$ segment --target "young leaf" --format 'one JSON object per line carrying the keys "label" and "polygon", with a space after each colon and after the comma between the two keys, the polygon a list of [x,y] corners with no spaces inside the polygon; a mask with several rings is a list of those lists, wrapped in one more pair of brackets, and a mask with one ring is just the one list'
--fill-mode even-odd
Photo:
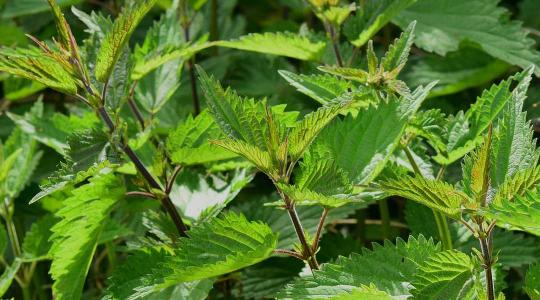
{"label": "young leaf", "polygon": [[60,8],[56,2],[56,0],[48,0],[50,6],[53,12],[54,17],[57,30],[60,35],[60,41],[63,48],[69,52],[71,52],[72,48],[72,36],[71,31],[67,22]]}
{"label": "young leaf", "polygon": [[312,41],[306,37],[301,36],[290,32],[279,32],[275,33],[271,32],[266,32],[261,34],[257,33],[252,33],[234,40],[226,41],[219,41],[214,44],[218,46],[243,50],[290,57],[302,60],[317,60],[321,57],[322,53],[326,46],[326,43],[322,41]]}
{"label": "young leaf", "polygon": [[[415,44],[429,52],[434,52],[440,55],[444,55],[448,52],[457,50],[461,42],[466,40],[471,41],[480,46],[483,51],[510,64],[518,65],[523,68],[527,68],[532,64],[540,66],[540,52],[534,50],[534,40],[527,37],[527,31],[523,29],[517,21],[512,21],[506,16],[508,12],[505,8],[497,6],[498,1],[484,0],[420,0],[400,13],[393,21],[403,29],[412,21],[417,20],[417,36]],[[540,67],[535,72],[537,76],[540,75]]]}
{"label": "young leaf", "polygon": [[200,224],[189,232],[190,238],[182,238],[177,249],[173,249],[173,254],[160,251],[141,252],[129,258],[125,264],[117,269],[110,280],[108,292],[112,299],[136,299],[175,284],[214,277],[234,271],[262,261],[271,255],[276,246],[277,237],[266,224],[247,221],[244,216],[232,213],[228,213],[222,217],[214,219],[207,223]]}
{"label": "young leaf", "polygon": [[112,71],[123,50],[135,28],[151,8],[155,4],[156,0],[138,0],[136,3],[124,9],[115,21],[112,28],[106,35],[101,44],[97,57],[95,69],[95,75],[98,80],[105,83],[109,78]]}
{"label": "young leaf", "polygon": [[532,75],[533,68],[531,67],[519,74],[515,75],[515,79],[518,83],[512,92],[511,99],[508,103],[496,128],[493,135],[491,176],[493,188],[496,188],[519,171],[534,167],[537,163],[538,153],[536,150],[536,142],[533,138],[533,133],[530,122],[527,121],[526,114],[523,110],[523,105]]}
{"label": "young leaf", "polygon": [[36,81],[42,84],[65,94],[76,94],[79,83],[74,78],[71,73],[65,70],[63,66],[56,60],[42,53],[36,48],[0,48],[0,71]]}
{"label": "young leaf", "polygon": [[459,219],[461,215],[461,205],[471,201],[467,195],[457,190],[449,184],[441,181],[430,180],[417,176],[415,177],[406,177],[398,179],[394,179],[381,183],[381,189],[390,194],[400,196],[418,202],[431,208],[439,211],[453,218]]}
{"label": "young leaf", "polygon": [[399,38],[398,38],[390,45],[388,50],[384,56],[381,61],[381,65],[385,71],[392,71],[395,69],[400,70],[404,67],[409,55],[410,49],[412,45],[414,38],[414,31],[416,22],[412,21],[408,26]]}
{"label": "young leaf", "polygon": [[227,159],[235,157],[234,154],[210,142],[209,141],[223,139],[224,135],[207,110],[205,110],[194,118],[190,116],[183,122],[170,134],[167,140],[167,149],[172,160],[175,164],[185,165],[200,164]]}
{"label": "young leaf", "polygon": [[355,15],[345,22],[344,27],[344,33],[355,47],[361,47],[374,35],[403,10],[415,2],[417,0],[369,0],[362,3],[362,8],[357,10]]}
{"label": "young leaf", "polygon": [[433,244],[433,240],[426,240],[422,235],[417,239],[411,236],[407,242],[399,238],[395,245],[387,241],[384,245],[374,244],[373,250],[364,249],[361,254],[353,253],[349,258],[339,257],[335,263],[324,264],[320,270],[315,270],[314,275],[300,278],[288,285],[278,295],[277,299],[299,299],[336,297],[339,295],[351,293],[357,288],[367,285],[372,284],[379,290],[387,293],[392,296],[405,298],[409,296],[412,287],[409,283],[411,279],[418,270],[419,265],[429,257],[440,251],[440,247]]}
{"label": "young leaf", "polygon": [[415,298],[424,299],[462,299],[469,291],[473,287],[470,283],[473,276],[473,272],[474,264],[469,256],[456,250],[448,250],[433,255],[421,262],[418,270],[412,282],[414,288],[412,292]]}
{"label": "young leaf", "polygon": [[510,200],[506,199],[499,202],[492,202],[489,207],[481,211],[481,213],[488,217],[497,221],[497,225],[507,229],[524,231],[540,237],[540,203],[539,194],[528,192],[523,196],[514,197]]}
{"label": "young leaf", "polygon": [[58,219],[51,215],[46,215],[32,224],[32,225],[25,235],[22,245],[22,259],[26,262],[33,262],[47,259],[51,259],[52,255],[49,251],[52,244],[49,239],[52,233],[50,229],[54,226]]}
{"label": "young leaf", "polygon": [[104,222],[113,206],[124,196],[125,188],[122,182],[113,174],[109,173],[91,178],[89,183],[72,191],[72,196],[64,201],[64,207],[56,213],[62,219],[50,229],[53,233],[50,238],[52,245],[49,253],[53,259],[51,266],[50,273],[54,280],[53,293],[57,299],[80,299],[88,270],[94,254]]}

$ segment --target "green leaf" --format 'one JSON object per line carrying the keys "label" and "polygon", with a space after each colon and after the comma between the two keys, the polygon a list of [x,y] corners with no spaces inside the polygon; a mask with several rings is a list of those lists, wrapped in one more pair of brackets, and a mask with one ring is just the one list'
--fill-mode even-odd
{"label": "green leaf", "polygon": [[524,289],[532,300],[536,300],[540,299],[540,264],[536,264],[529,267],[526,276]]}
{"label": "green leaf", "polygon": [[279,70],[278,73],[290,84],[300,92],[312,98],[318,102],[324,105],[328,103],[348,91],[348,89],[352,89],[352,84],[346,81],[327,74],[317,75],[309,75],[297,74],[284,70]]}
{"label": "green leaf", "polygon": [[258,299],[275,298],[276,293],[284,287],[288,283],[292,281],[302,270],[304,263],[294,258],[272,257],[258,264],[245,269],[242,273],[241,277],[242,289],[242,295],[247,299]]}
{"label": "green leaf", "polygon": [[49,6],[50,6],[54,16],[54,20],[57,28],[57,32],[59,33],[59,41],[61,46],[68,52],[72,52],[72,39],[74,38],[71,32],[69,25],[62,12],[60,7],[55,0],[48,0]]}
{"label": "green leaf", "polygon": [[1,71],[28,79],[33,80],[58,91],[67,94],[76,94],[79,83],[58,61],[40,51],[39,49],[33,47],[31,48],[0,48],[0,71]]}
{"label": "green leaf", "polygon": [[[484,0],[420,0],[396,16],[393,21],[403,29],[412,21],[417,20],[417,37],[414,43],[427,51],[443,55],[449,52],[457,50],[461,42],[470,41],[477,45],[484,51],[490,55],[511,64],[526,68],[533,64],[540,67],[540,53],[534,49],[534,40],[527,37],[527,33],[518,21],[512,21],[507,17],[508,11],[504,8],[497,5],[498,1]],[[540,75],[540,68],[537,68],[535,74]]]}
{"label": "green leaf", "polygon": [[[45,1],[39,0],[6,0],[1,15],[3,19],[7,19],[19,17],[49,11],[50,7]],[[62,7],[69,6],[77,4],[81,2],[81,0],[58,0],[58,5]]]}
{"label": "green leaf", "polygon": [[207,110],[205,110],[195,117],[190,116],[180,124],[175,130],[170,133],[166,143],[169,155],[174,163],[182,165],[189,165],[200,164],[229,159],[235,157],[234,154],[210,142],[214,140],[224,139],[224,135]]}
{"label": "green leaf", "polygon": [[497,220],[497,225],[510,230],[516,230],[525,231],[535,235],[540,236],[540,203],[539,194],[527,192],[524,196],[515,197],[511,200],[505,199],[497,203],[493,202],[487,208],[480,212],[484,215],[492,219]]}
{"label": "green leaf", "polygon": [[523,196],[528,191],[532,191],[537,187],[540,182],[540,166],[535,167],[523,170],[515,174],[512,178],[508,178],[504,183],[499,186],[491,202],[500,203],[505,200],[510,201],[515,197],[519,196]]}
{"label": "green leaf", "polygon": [[366,109],[360,110],[357,116],[348,115],[342,120],[337,120],[325,128],[319,135],[308,151],[314,160],[325,158],[335,159],[338,167],[344,170],[353,184],[367,184],[381,171],[398,144],[408,122],[408,118],[415,112],[427,93],[419,93],[425,89],[421,89],[408,99],[402,98],[398,99],[392,98],[386,102],[381,102],[374,106],[370,106]]}
{"label": "green leaf", "polygon": [[381,183],[381,189],[390,194],[403,197],[420,203],[445,214],[453,218],[459,219],[461,215],[461,205],[471,201],[467,195],[457,190],[451,185],[442,181],[433,180],[429,180],[419,176],[413,177],[408,176],[402,178],[389,180]]}
{"label": "green leaf", "polygon": [[438,83],[431,92],[429,97],[434,97],[452,94],[465,90],[472,87],[481,86],[490,82],[499,77],[508,70],[508,64],[500,60],[490,57],[480,50],[472,47],[466,47],[449,53],[444,57],[432,54],[423,56],[422,59],[411,61],[408,68],[410,72],[404,72],[404,77],[406,82],[413,87],[438,80]]}
{"label": "green leaf", "polygon": [[53,259],[51,266],[50,273],[54,280],[53,293],[57,299],[76,299],[80,298],[88,270],[94,254],[100,234],[108,214],[117,202],[123,198],[125,190],[123,183],[114,174],[110,173],[91,178],[89,183],[72,191],[71,196],[64,201],[64,206],[56,214],[62,219],[50,229],[53,233],[50,239],[53,243],[49,252]]}
{"label": "green leaf", "polygon": [[393,18],[406,8],[417,1],[415,0],[369,0],[362,3],[362,7],[355,12],[357,13],[344,23],[344,33],[355,47],[361,47]]}
{"label": "green leaf", "polygon": [[34,94],[46,88],[47,87],[38,82],[19,77],[11,76],[3,81],[3,86],[6,99],[13,101],[25,98]]}
{"label": "green leaf", "polygon": [[334,297],[329,298],[335,300],[353,300],[357,299],[370,300],[390,300],[395,299],[387,293],[379,290],[373,285],[371,286],[363,286],[359,288],[354,288],[350,294],[344,294]]}
{"label": "green leaf", "polygon": [[215,141],[213,143],[227,150],[242,156],[254,165],[261,171],[266,173],[270,173],[273,171],[274,163],[269,153],[267,152],[240,140],[221,140]]}
{"label": "green leaf", "polygon": [[[517,268],[533,264],[539,261],[540,257],[540,245],[535,237],[529,236],[523,234],[495,228],[493,234],[493,252],[498,254],[497,264],[500,264],[504,271],[512,268]],[[457,249],[465,253],[471,253],[472,248],[478,248],[478,240],[467,230],[468,240],[460,244],[454,243],[456,248]]]}
{"label": "green leaf", "polygon": [[331,121],[350,106],[352,101],[346,98],[343,100],[340,99],[326,106],[321,107],[314,112],[305,115],[301,121],[297,122],[296,126],[292,129],[288,135],[289,147],[289,155],[291,156],[291,160],[294,161],[300,158],[318,135]]}
{"label": "green leaf", "polygon": [[213,287],[213,280],[206,279],[204,280],[187,282],[183,283],[173,286],[152,294],[144,298],[146,300],[168,300],[172,299],[179,300],[203,300],[207,299],[209,293]]}
{"label": "green leaf", "polygon": [[418,271],[413,279],[412,283],[415,288],[412,292],[415,298],[422,299],[462,299],[472,287],[471,281],[473,274],[474,264],[469,256],[456,250],[448,250],[433,255],[421,262]]}
{"label": "green leaf", "polygon": [[372,283],[377,289],[395,297],[408,298],[412,287],[409,283],[411,279],[418,270],[418,266],[429,257],[440,251],[440,247],[433,244],[433,240],[426,240],[422,235],[417,239],[411,236],[407,242],[399,238],[395,245],[387,241],[384,245],[374,244],[373,250],[364,249],[361,254],[352,254],[349,258],[339,257],[335,263],[323,264],[320,270],[315,270],[313,276],[308,276],[298,279],[278,294],[278,299],[312,299],[334,297],[339,295],[352,293],[355,289]]}
{"label": "green leaf", "polygon": [[157,0],[138,0],[136,3],[125,8],[115,21],[112,28],[105,36],[98,53],[95,69],[95,75],[98,80],[102,82],[108,81],[110,75],[123,50],[135,28],[154,4]]}
{"label": "green leaf", "polygon": [[233,213],[229,213],[220,218],[216,218],[207,223],[201,224],[191,229],[189,233],[190,238],[181,238],[177,248],[171,253],[153,251],[145,252],[141,251],[128,259],[126,263],[115,271],[110,281],[108,293],[112,299],[136,299],[175,284],[213,277],[232,272],[259,262],[270,256],[276,247],[277,237],[266,224],[247,221],[244,216]]}
{"label": "green leaf", "polygon": [[47,215],[34,222],[25,235],[22,245],[22,255],[21,259],[27,262],[33,262],[51,258],[52,256],[49,252],[52,244],[49,239],[52,233],[51,229],[55,224],[57,220],[53,215]]}
{"label": "green leaf", "polygon": [[197,172],[190,170],[185,170],[180,173],[171,191],[170,196],[173,203],[182,211],[183,215],[198,222],[203,222],[214,217],[230,203],[246,185],[252,181],[255,172],[246,169],[240,169],[230,172],[225,179],[216,175]]}
{"label": "green leaf", "polygon": [[10,265],[6,267],[4,271],[0,277],[0,296],[3,296],[7,291],[11,285],[13,280],[17,274],[18,271],[22,264],[22,261],[19,259],[15,259],[13,263]]}
{"label": "green leaf", "polygon": [[526,112],[523,112],[523,105],[532,75],[532,68],[529,68],[516,76],[515,80],[519,82],[512,92],[511,99],[508,103],[494,131],[492,147],[491,185],[496,188],[518,172],[535,166],[538,159],[538,154],[536,150],[536,142],[533,138],[533,132],[531,124],[526,117]]}
{"label": "green leaf", "polygon": [[[475,148],[482,140],[482,135],[485,131],[500,115],[507,105],[513,98],[515,93],[519,94],[518,89],[526,84],[530,80],[528,75],[533,69],[528,69],[509,78],[497,84],[492,85],[489,90],[485,90],[482,94],[466,113],[460,112],[447,120],[441,140],[444,146],[441,150],[439,141],[428,140],[438,152],[434,159],[439,164],[447,165],[457,160]],[[516,88],[510,90],[513,83],[517,83]]]}
{"label": "green leaf", "polygon": [[406,64],[413,41],[414,37],[414,33],[416,22],[412,21],[405,30],[389,47],[385,55],[381,61],[381,65],[386,71],[401,70]]}
{"label": "green leaf", "polygon": [[302,60],[319,60],[326,46],[326,43],[322,41],[312,41],[306,37],[289,32],[266,32],[264,33],[252,33],[234,40],[226,41],[219,41],[214,44],[218,46],[256,52],[290,57]]}
{"label": "green leaf", "polygon": [[[14,129],[3,147],[3,157],[9,157],[14,154],[17,153],[13,158],[13,167],[7,169],[6,177],[3,183],[3,189],[0,187],[0,195],[3,191],[7,197],[14,200],[30,181],[31,177],[39,162],[43,152],[37,150],[38,148],[37,142],[29,135],[24,133],[20,128]],[[6,168],[9,163],[3,162],[7,165],[0,168],[1,169]]]}
{"label": "green leaf", "polygon": [[[242,203],[237,210],[245,214],[247,218],[261,221],[268,224],[271,228],[273,232],[277,233],[279,237],[277,248],[286,249],[294,249],[294,245],[299,241],[293,226],[291,226],[291,221],[289,215],[284,211],[272,206],[263,206],[262,203],[269,203],[271,200],[264,196],[262,197],[254,197],[247,202]],[[319,222],[322,211],[321,207],[313,206],[300,206],[296,208],[307,236],[314,236]],[[335,208],[330,210],[327,217],[327,222],[334,220],[343,219],[353,213],[354,209],[362,206],[347,205],[343,207]],[[277,198],[277,194],[273,199]]]}

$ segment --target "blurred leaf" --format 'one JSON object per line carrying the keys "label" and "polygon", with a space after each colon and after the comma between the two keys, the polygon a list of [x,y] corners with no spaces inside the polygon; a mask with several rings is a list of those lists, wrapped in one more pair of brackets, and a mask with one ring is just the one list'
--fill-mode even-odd
{"label": "blurred leaf", "polygon": [[[50,6],[46,1],[38,0],[7,0],[2,11],[1,16],[4,19],[13,18],[43,12],[50,11]],[[81,2],[81,0],[57,0],[58,5],[62,7],[69,6],[77,4]]]}
{"label": "blurred leaf", "polygon": [[510,21],[507,16],[508,12],[505,8],[498,6],[498,1],[484,0],[420,0],[403,11],[393,21],[403,29],[412,21],[417,20],[417,37],[414,43],[427,51],[443,55],[449,52],[457,50],[461,42],[466,40],[474,42],[484,51],[490,55],[511,64],[526,68],[533,64],[537,66],[535,74],[540,77],[540,52],[534,49],[534,40],[527,37],[528,32],[522,28],[520,23],[516,21]]}

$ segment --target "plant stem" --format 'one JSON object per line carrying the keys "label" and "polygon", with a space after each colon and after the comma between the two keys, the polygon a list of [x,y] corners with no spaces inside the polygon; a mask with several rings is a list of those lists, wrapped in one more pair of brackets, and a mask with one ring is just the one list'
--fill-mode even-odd
{"label": "plant stem", "polygon": [[449,250],[453,249],[453,247],[451,235],[449,229],[448,223],[446,217],[441,213],[437,211],[433,210],[432,210],[438,230],[440,239],[441,239],[443,249],[445,250]]}
{"label": "plant stem", "polygon": [[317,227],[316,234],[313,241],[312,249],[312,253],[316,253],[316,252],[318,249],[318,247],[322,233],[322,230],[324,227],[325,220],[328,214],[329,210],[327,207],[324,207]]}
{"label": "plant stem", "polygon": [[[131,148],[127,142],[123,141],[121,147],[124,152],[130,159],[134,164],[136,168],[150,186],[154,189],[163,190],[161,186],[144,165],[142,162]],[[160,197],[160,200],[162,205],[170,216],[174,223],[177,229],[181,236],[187,236],[186,232],[187,228],[171,200],[168,195],[164,195],[166,196]],[[98,108],[99,114],[111,132],[115,132],[115,126],[113,122],[105,108],[102,106]]]}
{"label": "plant stem", "polygon": [[[446,216],[436,210],[432,209],[441,242],[444,249],[447,250],[453,249],[452,241],[448,224]],[[408,146],[404,146],[403,149],[414,171],[417,176],[423,176],[420,169],[413,156]],[[439,173],[438,177],[442,176],[442,173]]]}
{"label": "plant stem", "polygon": [[[197,91],[196,83],[196,79],[194,67],[195,61],[195,54],[193,54],[193,56],[188,60],[187,65],[187,70],[189,74],[190,78],[190,84],[192,96],[192,100],[194,109],[194,115],[198,115],[200,112],[200,104]],[[184,25],[183,24],[184,36],[186,43],[190,41],[189,28],[189,23]]]}
{"label": "plant stem", "polygon": [[381,228],[383,239],[390,239],[391,226],[390,225],[390,216],[389,211],[388,204],[386,199],[383,199],[379,201],[379,209],[381,220],[382,225]]}
{"label": "plant stem", "polygon": [[304,230],[302,226],[295,208],[294,204],[287,195],[286,195],[278,188],[278,192],[284,201],[285,203],[285,207],[293,224],[296,233],[302,247],[302,252],[303,257],[307,262],[311,270],[318,270],[319,266],[315,256],[306,238]]}
{"label": "plant stem", "polygon": [[488,238],[480,237],[479,240],[481,250],[483,258],[483,266],[485,270],[486,285],[487,297],[488,300],[495,300],[494,293],[494,287],[492,271],[492,267],[491,246],[489,242],[488,243],[489,235]]}
{"label": "plant stem", "polygon": [[20,243],[17,232],[15,226],[14,222],[13,224],[12,214],[9,210],[9,209],[8,205],[4,202],[5,215],[4,218],[5,219],[7,232],[13,252],[14,256],[19,257],[21,254],[21,250]]}
{"label": "plant stem", "polygon": [[137,84],[137,80],[132,85],[127,102],[133,114],[140,125],[142,130],[146,129],[145,128],[145,122],[141,112],[138,107],[134,99],[134,91]]}
{"label": "plant stem", "polygon": [[326,29],[331,39],[334,52],[336,59],[337,64],[340,68],[344,66],[342,57],[339,48],[339,37],[336,33],[336,31],[334,27],[330,24],[326,24]]}
{"label": "plant stem", "polygon": [[[210,25],[209,41],[214,41],[218,40],[218,11],[218,1],[216,0],[211,0],[211,6]],[[218,47],[214,47],[214,49],[218,49]]]}

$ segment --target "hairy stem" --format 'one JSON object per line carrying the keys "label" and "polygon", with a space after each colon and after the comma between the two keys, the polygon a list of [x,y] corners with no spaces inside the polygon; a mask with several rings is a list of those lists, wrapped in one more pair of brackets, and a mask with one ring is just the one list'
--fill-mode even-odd
{"label": "hairy stem", "polygon": [[285,203],[285,207],[288,213],[296,233],[302,247],[302,251],[303,259],[306,260],[311,270],[318,270],[319,266],[314,253],[306,238],[304,229],[301,223],[293,202],[290,198],[279,189],[278,188],[278,192],[282,198]]}
{"label": "hairy stem", "polygon": [[[445,250],[453,249],[452,241],[448,224],[446,216],[441,213],[437,211],[432,209],[433,214],[435,219],[440,239]],[[406,155],[408,160],[417,176],[423,176],[420,169],[413,156],[408,146],[404,146],[403,149]],[[442,176],[442,172],[438,175]]]}
{"label": "hairy stem", "polygon": [[390,225],[391,222],[390,217],[388,204],[386,199],[383,199],[379,201],[379,209],[381,220],[381,227],[382,237],[385,239],[390,239],[391,226]]}
{"label": "hairy stem", "polygon": [[[121,147],[124,152],[130,159],[134,164],[139,173],[142,175],[145,180],[153,189],[164,190],[154,177],[150,173],[136,154],[131,148],[127,142],[123,141]],[[170,216],[174,223],[177,229],[181,236],[187,236],[186,232],[187,228],[181,217],[176,209],[173,204],[168,195],[164,195],[166,196],[160,197],[160,200],[162,205]],[[104,122],[108,127],[111,132],[115,132],[115,126],[113,122],[105,108],[102,106],[98,108],[99,114]]]}
{"label": "hairy stem", "polygon": [[339,67],[343,67],[344,65],[343,61],[342,56],[339,49],[339,36],[336,32],[335,28],[330,24],[328,24],[325,26],[331,40],[334,52],[336,59],[337,64]]}
{"label": "hairy stem", "polygon": [[483,259],[483,266],[485,270],[486,285],[487,299],[490,300],[495,300],[494,291],[494,287],[492,269],[492,261],[491,246],[489,240],[489,236],[488,238],[484,237],[480,237],[479,240],[481,250]]}
{"label": "hairy stem", "polygon": [[324,207],[317,227],[316,234],[313,241],[312,250],[313,253],[316,253],[320,240],[324,226],[325,221],[329,211],[330,210],[326,207]]}

